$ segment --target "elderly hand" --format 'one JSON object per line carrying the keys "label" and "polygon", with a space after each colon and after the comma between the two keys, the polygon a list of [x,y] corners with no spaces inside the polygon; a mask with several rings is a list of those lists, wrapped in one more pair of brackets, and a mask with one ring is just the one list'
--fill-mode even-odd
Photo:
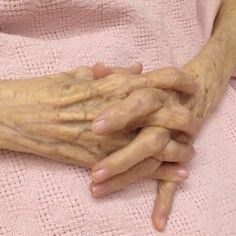
{"label": "elderly hand", "polygon": [[[94,182],[91,186],[91,190],[94,196],[103,196],[109,193],[117,190],[142,177],[149,177],[154,178],[162,161],[173,162],[184,162],[189,160],[193,154],[193,149],[191,145],[186,143],[191,137],[195,136],[199,128],[200,123],[197,117],[191,113],[189,109],[180,104],[180,97],[178,93],[171,91],[164,91],[159,89],[149,88],[135,90],[127,97],[119,103],[109,108],[98,116],[94,122],[93,130],[97,134],[104,135],[119,130],[126,129],[131,130],[137,128],[143,128],[132,142],[127,146],[112,154],[93,168],[93,176]],[[144,74],[142,78],[146,78],[145,86],[149,87],[172,88],[189,94],[193,94],[199,89],[199,85],[194,77],[188,74],[173,68],[167,68]],[[166,219],[170,211],[176,185],[168,182],[161,182],[159,185],[159,191],[158,198],[155,205],[153,215],[153,222],[157,229],[163,230],[165,225]],[[129,81],[125,80],[124,76],[117,76],[118,84],[122,81],[126,94],[129,87]],[[182,171],[182,178],[187,177],[187,173]],[[188,137],[181,135],[180,132],[185,133]],[[137,84],[140,83],[138,77]]]}
{"label": "elderly hand", "polygon": [[[33,153],[42,156],[59,161],[76,164],[90,168],[105,156],[118,149],[128,144],[133,138],[135,134],[134,132],[123,131],[105,136],[94,135],[91,131],[92,120],[103,109],[121,100],[118,98],[110,98],[95,95],[96,89],[92,90],[93,84],[93,79],[100,76],[115,73],[122,73],[125,69],[119,68],[106,68],[106,70],[96,65],[94,68],[84,67],[71,71],[52,75],[34,80],[1,81],[0,86],[0,107],[1,113],[0,122],[0,148],[9,150]],[[126,69],[124,73],[135,74],[139,74],[143,68],[138,64]],[[172,173],[166,177],[162,176],[165,180],[176,179],[176,171],[184,167],[176,166],[170,168]],[[101,80],[100,84],[104,84]]]}
{"label": "elderly hand", "polygon": [[[43,156],[59,161],[76,164],[90,168],[105,156],[129,143],[133,139],[134,133],[124,131],[102,137],[92,133],[91,128],[91,122],[99,112],[111,105],[120,101],[119,98],[108,98],[104,96],[96,96],[92,94],[97,90],[93,88],[93,78],[97,76],[93,72],[92,68],[86,67],[81,67],[79,69],[31,80],[1,81],[0,86],[0,108],[1,112],[0,121],[0,148],[37,154]],[[133,74],[140,73],[136,68],[131,67],[128,71]]]}

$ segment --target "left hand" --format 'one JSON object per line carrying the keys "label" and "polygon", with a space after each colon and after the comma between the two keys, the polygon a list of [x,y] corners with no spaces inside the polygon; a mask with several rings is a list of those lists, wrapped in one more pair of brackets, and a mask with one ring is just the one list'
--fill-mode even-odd
{"label": "left hand", "polygon": [[[92,192],[96,195],[96,189],[100,189],[100,196],[117,190],[142,177],[153,177],[153,173],[157,170],[163,160],[168,162],[175,161],[181,162],[188,161],[193,154],[193,150],[191,146],[182,142],[178,142],[179,137],[175,140],[170,140],[170,136],[174,134],[167,129],[182,131],[192,138],[196,134],[199,128],[199,123],[197,118],[186,108],[179,104],[179,96],[176,92],[170,91],[167,92],[151,88],[134,91],[126,99],[102,113],[95,121],[94,130],[97,134],[105,134],[126,128],[130,128],[153,127],[143,129],[132,143],[124,148],[114,153],[93,168],[94,183],[92,185]],[[169,68],[144,74],[148,80],[149,85],[158,77],[163,78],[162,84],[158,84],[163,88],[173,88],[192,94],[196,87],[194,77],[172,68]],[[153,216],[154,225],[160,230],[164,229],[165,222],[170,210],[176,186],[174,183],[162,182],[158,185],[160,191],[158,197],[160,201],[156,201]],[[101,176],[101,169],[105,175],[107,176]],[[95,174],[99,171],[100,176]],[[96,122],[101,123],[96,126]]]}

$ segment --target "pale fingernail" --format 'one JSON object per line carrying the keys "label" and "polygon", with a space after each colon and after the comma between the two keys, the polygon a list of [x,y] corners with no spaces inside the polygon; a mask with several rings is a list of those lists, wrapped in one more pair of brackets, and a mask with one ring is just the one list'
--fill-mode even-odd
{"label": "pale fingernail", "polygon": [[106,120],[101,120],[97,121],[93,124],[92,129],[94,132],[98,133],[102,133],[107,131],[108,129],[108,127],[105,121]]}
{"label": "pale fingernail", "polygon": [[166,225],[166,219],[163,217],[162,217],[159,222],[159,224],[158,224],[161,230],[164,230]]}
{"label": "pale fingernail", "polygon": [[95,196],[96,197],[101,195],[105,193],[106,191],[105,186],[103,185],[97,185],[92,187],[92,192],[93,196]]}
{"label": "pale fingernail", "polygon": [[101,182],[107,179],[108,177],[109,179],[109,174],[107,170],[105,169],[102,169],[98,170],[92,173],[93,181],[96,183]]}
{"label": "pale fingernail", "polygon": [[185,169],[181,169],[177,171],[178,176],[183,177],[188,177],[188,171]]}

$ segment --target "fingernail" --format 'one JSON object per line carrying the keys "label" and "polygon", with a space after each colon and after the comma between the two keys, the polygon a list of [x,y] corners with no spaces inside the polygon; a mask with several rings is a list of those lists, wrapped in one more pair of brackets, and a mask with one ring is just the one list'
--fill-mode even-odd
{"label": "fingernail", "polygon": [[93,181],[96,183],[101,182],[105,180],[109,177],[109,175],[108,171],[104,169],[101,169],[92,173]]}
{"label": "fingernail", "polygon": [[92,129],[94,132],[99,133],[103,133],[107,131],[108,127],[105,121],[104,120],[100,120],[98,121],[97,121],[93,124]]}
{"label": "fingernail", "polygon": [[106,191],[105,186],[103,185],[97,185],[92,187],[92,192],[93,196],[95,196],[96,197],[101,195],[105,193]]}
{"label": "fingernail", "polygon": [[165,218],[161,218],[159,222],[159,226],[161,230],[164,230],[166,225],[166,219]]}
{"label": "fingernail", "polygon": [[181,169],[177,171],[178,176],[183,177],[188,177],[188,171],[184,169]]}

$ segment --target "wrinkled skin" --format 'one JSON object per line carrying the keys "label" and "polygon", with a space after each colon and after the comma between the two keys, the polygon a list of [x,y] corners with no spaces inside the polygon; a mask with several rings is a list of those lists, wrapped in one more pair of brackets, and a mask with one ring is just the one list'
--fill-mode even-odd
{"label": "wrinkled skin", "polygon": [[[143,74],[148,80],[148,85],[152,88],[146,88],[138,89],[130,93],[127,98],[103,111],[94,121],[93,131],[98,134],[108,134],[121,130],[134,127],[142,128],[135,138],[127,145],[123,148],[113,153],[93,167],[93,178],[94,182],[91,185],[91,192],[96,197],[100,197],[123,188],[129,184],[145,177],[156,179],[163,179],[158,176],[159,168],[167,165],[167,163],[162,164],[162,160],[169,163],[178,162],[186,162],[190,160],[194,153],[191,143],[191,139],[196,135],[199,130],[201,122],[196,116],[188,107],[187,101],[198,103],[197,98],[202,90],[199,80],[190,74],[181,71],[175,68],[165,68],[155,71]],[[154,226],[160,231],[164,230],[167,218],[170,213],[174,195],[177,185],[173,182],[178,182],[176,178],[170,182],[166,181],[159,181],[157,198],[155,204],[152,218]],[[171,88],[184,93],[186,100],[184,101],[180,93],[170,90],[162,90],[154,88],[156,86],[159,88]],[[119,80],[124,81],[127,75],[117,76],[116,84]],[[187,173],[182,171],[178,173],[183,179],[187,177]],[[122,84],[127,87],[128,81]],[[138,77],[135,83],[138,83]],[[203,105],[200,109],[204,109]],[[170,172],[170,167],[167,172]]]}
{"label": "wrinkled skin", "polygon": [[[0,86],[0,108],[1,112],[0,123],[0,148],[24,152],[34,153],[55,160],[91,168],[103,158],[108,155],[130,143],[137,135],[137,129],[144,124],[152,121],[153,117],[147,117],[140,124],[136,123],[131,126],[111,134],[103,135],[97,135],[92,132],[92,121],[103,110],[120,103],[137,89],[150,88],[152,91],[149,96],[146,92],[147,99],[153,96],[157,98],[162,102],[166,99],[165,105],[171,104],[178,95],[176,92],[165,92],[159,89],[153,89],[152,86],[161,87],[160,78],[154,78],[151,84],[147,81],[147,78],[137,75],[141,73],[140,64],[137,68],[115,68],[108,70],[102,66],[95,66],[93,70],[87,67],[80,68],[77,70],[66,72],[33,80],[11,81],[1,81]],[[154,156],[148,158],[141,163],[135,166],[126,173],[118,178],[112,180],[111,187],[116,186],[117,190],[123,187],[124,179],[127,184],[135,181],[139,178],[146,177],[165,181],[178,182],[182,181],[187,177],[185,168],[181,165],[169,163],[161,164],[161,162],[156,160]],[[159,207],[174,195],[164,189],[159,188]],[[155,154],[162,160],[166,156],[171,156],[172,150],[167,148],[164,152]],[[99,81],[92,80],[100,77],[110,75],[107,79],[103,79]],[[192,86],[187,82],[187,86],[191,91]],[[163,117],[160,122],[166,121],[166,117]],[[178,161],[179,155],[176,159],[172,159],[173,162]],[[185,161],[189,159],[186,154]],[[165,128],[161,130],[166,133]],[[123,78],[124,73],[127,78]],[[157,102],[155,106],[161,104]]]}
{"label": "wrinkled skin", "polygon": [[102,96],[93,94],[93,73],[90,68],[85,67],[78,70],[58,74],[34,80],[20,81],[4,81],[1,85],[1,101],[0,105],[1,113],[0,121],[1,139],[1,148],[19,151],[30,152],[63,162],[77,164],[90,168],[99,160],[106,155],[122,147],[133,139],[134,133],[125,131],[118,132],[107,136],[100,136],[96,135],[91,132],[91,123],[98,113],[107,107],[120,101],[120,97],[114,97]]}

